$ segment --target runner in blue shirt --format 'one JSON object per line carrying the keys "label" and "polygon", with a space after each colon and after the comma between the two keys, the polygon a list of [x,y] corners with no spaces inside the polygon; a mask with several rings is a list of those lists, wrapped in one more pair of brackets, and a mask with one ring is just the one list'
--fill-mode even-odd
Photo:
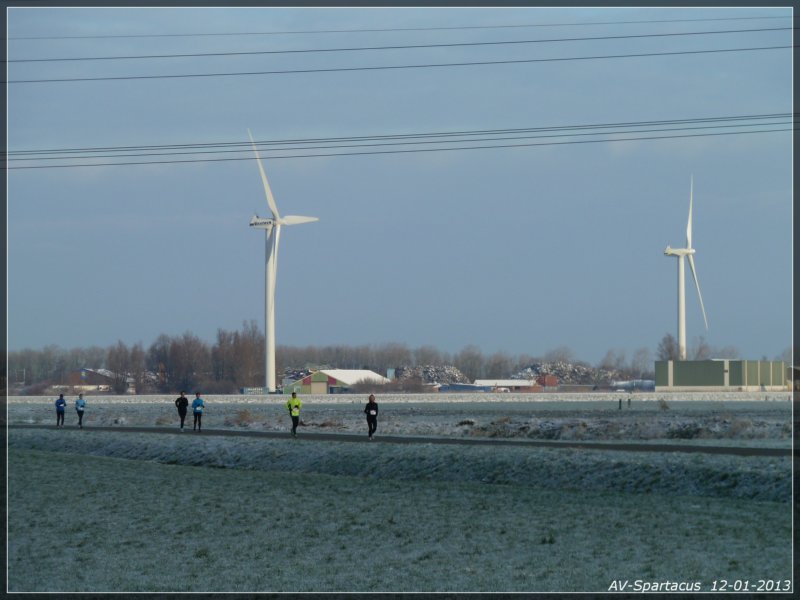
{"label": "runner in blue shirt", "polygon": [[64,425],[65,408],[67,404],[63,394],[60,394],[58,399],[55,401],[55,405],[57,414],[57,427]]}
{"label": "runner in blue shirt", "polygon": [[78,424],[79,428],[82,428],[82,421],[84,413],[86,402],[83,397],[83,393],[80,393],[78,398],[75,402],[75,406],[78,417]]}
{"label": "runner in blue shirt", "polygon": [[193,412],[194,420],[194,425],[193,429],[200,431],[201,429],[201,424],[202,416],[204,408],[204,401],[200,396],[200,392],[196,392],[196,397],[192,403]]}

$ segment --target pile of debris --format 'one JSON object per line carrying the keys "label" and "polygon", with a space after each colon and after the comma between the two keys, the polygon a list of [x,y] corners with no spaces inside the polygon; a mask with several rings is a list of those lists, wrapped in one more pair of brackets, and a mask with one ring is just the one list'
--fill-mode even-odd
{"label": "pile of debris", "polygon": [[560,384],[587,385],[602,385],[607,384],[611,381],[623,378],[621,373],[615,369],[596,368],[580,363],[576,364],[560,361],[555,362],[547,362],[535,363],[525,368],[512,376],[512,379],[535,379],[541,375],[554,375],[558,380]]}
{"label": "pile of debris", "polygon": [[414,379],[419,380],[424,384],[433,384],[470,383],[470,381],[460,370],[453,366],[444,366],[423,365],[414,367],[407,366],[395,368],[395,378],[401,381]]}
{"label": "pile of debris", "polygon": [[306,377],[314,372],[308,368],[302,369],[290,368],[286,367],[283,372],[283,381],[297,381]]}

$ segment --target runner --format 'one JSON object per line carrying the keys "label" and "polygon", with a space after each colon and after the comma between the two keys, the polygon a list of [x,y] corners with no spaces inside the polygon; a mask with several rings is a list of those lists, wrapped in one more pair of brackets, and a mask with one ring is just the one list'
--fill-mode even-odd
{"label": "runner", "polygon": [[371,441],[377,428],[378,405],[375,401],[375,396],[370,393],[364,412],[366,415],[368,426],[368,436]]}
{"label": "runner", "polygon": [[86,402],[83,397],[83,393],[79,393],[79,397],[75,402],[75,406],[78,417],[78,424],[79,428],[82,428],[82,421],[86,404]]}
{"label": "runner", "polygon": [[286,405],[289,411],[292,422],[292,428],[291,433],[293,437],[297,437],[297,428],[299,424],[299,420],[300,410],[302,406],[302,402],[297,397],[296,392],[292,392],[291,398],[288,400]]}
{"label": "runner", "polygon": [[196,398],[192,403],[194,422],[193,430],[201,431],[201,426],[202,416],[204,408],[204,400],[200,397],[200,393],[196,391]]}
{"label": "runner", "polygon": [[184,432],[184,424],[188,406],[189,404],[188,400],[185,396],[185,391],[181,391],[180,396],[176,399],[174,403],[177,408],[180,420],[180,430]]}
{"label": "runner", "polygon": [[55,405],[57,414],[57,427],[63,426],[65,413],[66,401],[62,392],[59,396],[59,398],[55,401]]}

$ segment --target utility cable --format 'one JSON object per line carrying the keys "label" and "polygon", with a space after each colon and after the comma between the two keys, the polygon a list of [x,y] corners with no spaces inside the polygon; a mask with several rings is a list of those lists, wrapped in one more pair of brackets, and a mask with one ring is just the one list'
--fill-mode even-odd
{"label": "utility cable", "polygon": [[[293,144],[324,143],[419,139],[533,133],[655,126],[663,126],[744,121],[749,122],[792,118],[796,113],[768,113],[730,116],[689,118],[662,120],[584,124],[577,124],[515,128],[403,133],[353,136],[339,136],[323,138],[296,138],[273,140],[259,140],[255,143],[260,147]],[[249,151],[251,147],[250,142],[238,141],[236,142],[215,142],[180,144],[126,146],[116,146],[77,148],[15,150],[6,153],[11,156],[23,156],[40,155],[68,153],[73,154],[106,152],[115,151],[126,152],[156,150],[177,150],[215,148],[243,148]],[[760,123],[766,126],[773,123]]]}
{"label": "utility cable", "polygon": [[699,22],[740,21],[780,19],[792,19],[792,15],[778,16],[768,16],[731,17],[704,18],[694,19],[667,19],[583,22],[511,24],[459,26],[419,27],[397,28],[332,29],[322,30],[301,30],[246,32],[210,32],[198,33],[132,34],[85,35],[63,36],[19,36],[9,37],[8,41],[37,40],[105,39],[132,38],[160,38],[201,37],[281,35],[348,33],[370,33],[393,32],[473,30],[488,29],[529,28],[584,26],[640,24]]}
{"label": "utility cable", "polygon": [[295,54],[372,51],[466,47],[512,45],[564,42],[616,40],[724,34],[785,31],[797,29],[792,27],[780,27],[778,28],[765,28],[730,30],[722,30],[623,35],[523,40],[509,40],[478,42],[463,42],[426,44],[378,46],[282,50],[217,52],[173,54],[112,56],[43,58],[25,59],[9,59],[7,63],[31,63],[97,61],[162,59],[179,58],[194,58]]}
{"label": "utility cable", "polygon": [[[516,135],[497,137],[482,137],[469,140],[422,140],[349,143],[341,143],[322,145],[301,145],[278,148],[267,148],[256,144],[260,152],[358,148],[367,148],[393,146],[410,146],[463,143],[465,141],[479,142],[579,137],[603,135],[618,135],[680,131],[704,130],[713,129],[786,125],[792,125],[791,121],[784,122],[717,125],[652,129],[640,129],[625,131],[608,131],[550,134],[542,135]],[[16,158],[9,158],[13,161],[42,161],[73,160],[77,158],[93,159],[122,158],[153,156],[188,156],[214,154],[214,155],[250,152],[247,148],[236,149],[199,150],[166,152],[136,152],[121,154],[104,154],[86,155],[78,157],[71,155],[65,155],[45,157],[40,156]]]}
{"label": "utility cable", "polygon": [[366,67],[319,68],[263,71],[157,75],[90,77],[7,80],[8,84],[52,83],[125,80],[179,79],[196,78],[298,74],[370,71],[471,66],[485,66],[494,65],[595,60],[665,56],[691,55],[787,49],[794,47],[791,45],[721,49],[630,54],[547,58],[464,62],[458,63],[434,63],[410,65],[389,65]]}
{"label": "utility cable", "polygon": [[[374,150],[358,152],[304,154],[279,156],[270,156],[268,160],[327,157],[392,154],[404,154],[487,149],[512,148],[581,144],[672,139],[753,134],[760,133],[771,133],[793,131],[792,127],[783,129],[755,130],[736,132],[700,133],[670,136],[652,136],[610,139],[572,140],[561,142],[536,142],[520,144],[510,144],[479,146],[467,146],[452,148],[432,148],[388,150]],[[256,158],[234,157],[225,158],[187,159],[164,161],[147,161],[104,163],[96,163],[61,165],[45,165],[7,166],[5,170],[94,167],[111,166],[151,165],[208,162],[223,162],[252,160]]]}

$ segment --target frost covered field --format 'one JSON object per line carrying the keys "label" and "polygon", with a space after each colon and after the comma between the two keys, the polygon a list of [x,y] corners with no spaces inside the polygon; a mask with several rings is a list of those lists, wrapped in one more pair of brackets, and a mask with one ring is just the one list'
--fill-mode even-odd
{"label": "frost covered field", "polygon": [[[303,432],[367,433],[360,410],[365,397],[305,397],[298,440],[205,436],[177,432],[173,397],[89,397],[84,431],[75,429],[73,409],[64,429],[9,429],[9,591],[595,591],[607,591],[613,580],[660,582],[700,582],[707,591],[715,579],[791,579],[791,463],[788,457],[745,456],[546,448],[341,442],[302,440]],[[624,393],[531,401],[531,396],[489,395],[461,397],[422,396],[380,397],[379,435],[604,440],[789,447],[792,416],[788,393],[691,398],[636,394],[629,409]],[[208,396],[205,428],[286,431],[288,420],[279,398]],[[8,422],[54,424],[53,398],[10,398]],[[92,431],[92,426],[161,426],[172,434]]]}
{"label": "frost covered field", "polygon": [[[378,396],[380,410],[379,433],[397,435],[424,435],[576,440],[663,441],[690,440],[694,443],[715,440],[789,447],[791,440],[791,405],[789,392],[779,393],[696,393],[671,396],[663,393],[609,394],[423,394]],[[214,396],[205,396],[206,410],[203,423],[206,428],[241,428],[259,431],[285,431],[289,425],[284,406],[287,396]],[[89,426],[177,426],[177,417],[173,402],[175,396],[89,396],[84,422]],[[302,396],[301,431],[354,433],[367,431],[362,409],[367,396],[343,395]],[[11,423],[56,423],[52,397],[10,397],[8,417]],[[76,423],[72,397],[67,414],[67,426]]]}

